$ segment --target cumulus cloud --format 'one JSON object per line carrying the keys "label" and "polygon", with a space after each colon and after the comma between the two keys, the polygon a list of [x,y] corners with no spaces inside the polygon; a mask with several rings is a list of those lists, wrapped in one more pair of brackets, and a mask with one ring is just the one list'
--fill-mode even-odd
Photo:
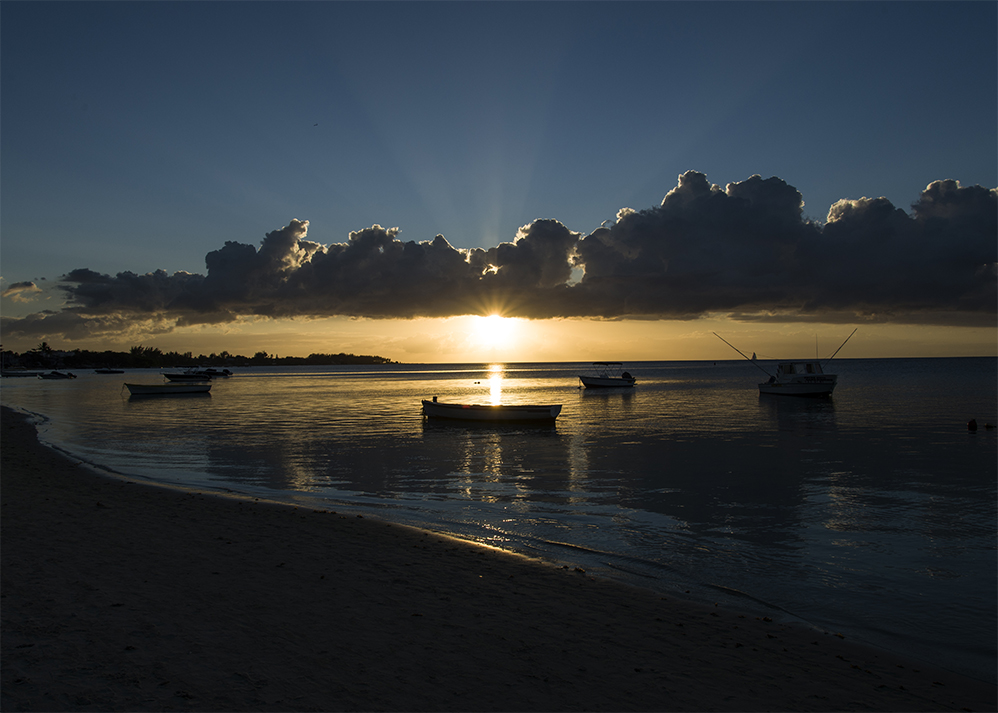
{"label": "cumulus cloud", "polygon": [[825,245],[810,242],[803,253],[808,263],[808,302],[804,311],[847,309],[863,314],[916,319],[935,312],[974,313],[994,324],[996,301],[996,257],[998,250],[998,190],[975,186],[962,188],[957,181],[948,180],[932,182],[913,205],[910,217],[883,198],[838,201],[831,209],[821,235]]}
{"label": "cumulus cloud", "polygon": [[[145,321],[152,328],[229,322],[245,316],[286,317],[351,316],[375,318],[438,317],[495,312],[529,318],[565,317],[691,319],[708,314],[727,314],[740,319],[858,321],[869,320],[994,325],[998,295],[998,190],[944,180],[930,183],[907,213],[884,198],[843,199],[831,206],[825,224],[804,219],[801,192],[781,179],[756,176],[720,188],[703,174],[689,170],[656,206],[642,210],[622,208],[615,219],[584,236],[556,220],[537,220],[522,227],[512,241],[487,249],[456,249],[442,235],[425,242],[401,241],[398,229],[375,225],[350,234],[346,243],[324,245],[308,240],[308,221],[298,220],[265,235],[260,246],[231,241],[206,255],[206,274],[152,272],[106,275],[83,268],[60,278],[68,304],[63,311],[3,322],[6,334],[31,334],[99,332],[119,322]],[[32,290],[33,283],[17,283],[4,292],[15,295]]]}
{"label": "cumulus cloud", "polygon": [[16,302],[30,302],[37,294],[43,292],[34,282],[28,281],[24,282],[18,282],[11,285],[0,294],[3,297],[9,298]]}

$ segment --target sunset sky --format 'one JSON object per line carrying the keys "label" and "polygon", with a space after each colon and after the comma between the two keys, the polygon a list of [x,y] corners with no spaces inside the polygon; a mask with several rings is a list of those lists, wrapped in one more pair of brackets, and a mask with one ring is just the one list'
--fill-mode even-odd
{"label": "sunset sky", "polygon": [[40,3],[0,3],[0,336],[4,348],[22,352],[45,340],[57,348],[125,349],[138,343],[171,351],[297,354],[346,351],[408,362],[572,360],[725,359],[737,356],[711,333],[765,356],[827,356],[858,326],[843,357],[983,355],[998,354],[998,4],[991,2],[564,2]]}

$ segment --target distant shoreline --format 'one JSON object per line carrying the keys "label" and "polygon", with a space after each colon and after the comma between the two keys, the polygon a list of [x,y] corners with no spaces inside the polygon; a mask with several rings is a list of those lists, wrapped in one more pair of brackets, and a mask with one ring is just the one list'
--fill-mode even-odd
{"label": "distant shoreline", "polygon": [[225,352],[194,356],[192,352],[162,351],[158,348],[137,346],[127,352],[79,350],[58,350],[43,342],[38,348],[22,353],[6,350],[2,351],[2,368],[48,369],[143,368],[236,367],[267,366],[305,366],[370,365],[398,363],[385,357],[368,355],[313,353],[306,357],[285,356],[281,357],[260,352],[251,357]]}

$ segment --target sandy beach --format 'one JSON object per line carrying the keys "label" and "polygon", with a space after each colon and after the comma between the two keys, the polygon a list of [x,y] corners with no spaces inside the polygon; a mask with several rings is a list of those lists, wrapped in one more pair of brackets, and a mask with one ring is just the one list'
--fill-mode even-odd
{"label": "sandy beach", "polygon": [[572,566],[538,561],[350,513],[312,510],[178,490],[104,477],[38,443],[33,427],[23,416],[3,407],[0,500],[0,612],[2,616],[0,707],[3,711],[586,711],[883,711],[996,711],[997,687],[849,641],[831,632],[818,632],[712,606],[694,604],[590,576]]}

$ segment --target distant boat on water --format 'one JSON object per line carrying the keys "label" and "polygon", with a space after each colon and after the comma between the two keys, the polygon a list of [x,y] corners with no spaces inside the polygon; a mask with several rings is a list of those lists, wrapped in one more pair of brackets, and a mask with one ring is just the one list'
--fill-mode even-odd
{"label": "distant boat on water", "polygon": [[[719,338],[769,376],[768,381],[758,384],[760,395],[773,395],[819,397],[826,397],[831,395],[837,383],[837,375],[825,373],[821,360],[791,360],[778,362],[775,374],[771,374],[758,364],[757,355],[753,352],[751,359],[720,336],[714,333]],[[831,361],[859,328],[856,328],[825,362]]]}
{"label": "distant boat on water", "polygon": [[636,378],[626,371],[622,371],[622,362],[594,362],[592,368],[592,373],[578,376],[581,383],[587,388],[633,387],[636,382]]}
{"label": "distant boat on water", "polygon": [[766,382],[759,384],[760,394],[777,395],[808,396],[830,396],[837,382],[837,375],[824,373],[821,363],[815,359],[810,361],[791,361],[779,363],[775,374]]}
{"label": "distant boat on water", "polygon": [[125,370],[106,368],[94,369],[94,373],[101,374],[123,374]]}
{"label": "distant boat on water", "polygon": [[26,377],[35,378],[40,376],[41,372],[28,370],[23,367],[7,367],[0,372],[0,375],[5,378],[28,378]]}
{"label": "distant boat on water", "polygon": [[163,373],[164,377],[171,381],[183,382],[209,381],[215,378],[226,378],[232,376],[232,372],[227,369],[217,369],[213,368],[201,369],[190,368],[182,372],[177,372]]}
{"label": "distant boat on water", "polygon": [[64,372],[53,371],[46,373],[39,373],[37,378],[49,380],[58,380],[73,379],[77,378],[76,375],[71,372]]}
{"label": "distant boat on water", "polygon": [[189,370],[181,373],[164,373],[163,375],[169,382],[202,382],[211,381],[212,376],[204,372]]}

